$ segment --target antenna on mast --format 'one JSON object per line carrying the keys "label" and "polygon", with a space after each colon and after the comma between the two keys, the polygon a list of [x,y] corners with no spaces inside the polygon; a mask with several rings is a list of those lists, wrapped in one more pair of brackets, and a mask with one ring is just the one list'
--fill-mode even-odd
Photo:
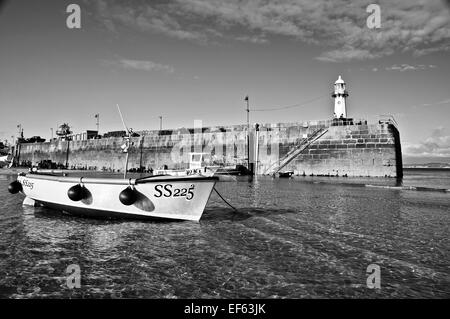
{"label": "antenna on mast", "polygon": [[129,152],[128,151],[131,134],[130,131],[126,125],[122,114],[120,108],[118,104],[117,105],[118,111],[122,121],[122,123],[125,129],[127,136],[125,137],[126,141],[121,147],[123,152],[126,153],[126,159],[124,173],[124,179],[126,179],[128,167]]}
{"label": "antenna on mast", "polygon": [[121,118],[122,122],[126,132],[127,136],[130,137],[130,133],[126,125],[122,114],[120,108],[118,104],[116,104],[118,109],[119,114]]}

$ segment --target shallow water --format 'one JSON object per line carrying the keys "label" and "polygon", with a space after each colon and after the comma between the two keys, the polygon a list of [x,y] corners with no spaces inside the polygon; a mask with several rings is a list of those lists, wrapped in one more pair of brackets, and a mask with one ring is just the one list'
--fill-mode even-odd
{"label": "shallow water", "polygon": [[[44,208],[22,207],[23,195],[10,195],[6,189],[15,176],[0,175],[0,298],[78,297],[99,298],[302,298],[450,298],[450,252],[449,247],[450,209],[450,193],[422,192],[392,189],[356,187],[350,183],[391,184],[392,180],[372,179],[366,180],[319,178],[276,179],[261,177],[249,181],[243,177],[240,181],[219,183],[216,189],[240,211],[235,213],[213,193],[200,223],[188,222],[156,222],[96,220],[69,216]],[[436,185],[433,179],[439,179],[438,187],[448,184],[449,176],[406,172],[404,184],[418,186]],[[366,268],[372,263],[380,266],[381,289],[368,289]],[[81,288],[67,288],[67,267],[72,264],[80,265],[81,273]]]}

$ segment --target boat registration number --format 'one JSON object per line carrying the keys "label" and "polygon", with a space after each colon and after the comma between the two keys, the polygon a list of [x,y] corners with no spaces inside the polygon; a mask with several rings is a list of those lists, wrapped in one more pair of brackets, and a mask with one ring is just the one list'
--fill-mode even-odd
{"label": "boat registration number", "polygon": [[34,183],[29,181],[30,180],[24,179],[23,179],[21,183],[23,187],[31,188],[29,189],[32,190],[34,186]]}
{"label": "boat registration number", "polygon": [[185,197],[187,201],[188,200],[191,200],[194,196],[194,191],[195,185],[191,184],[189,188],[177,188],[175,187],[171,184],[159,184],[155,185],[155,192],[154,196],[158,198],[161,197]]}

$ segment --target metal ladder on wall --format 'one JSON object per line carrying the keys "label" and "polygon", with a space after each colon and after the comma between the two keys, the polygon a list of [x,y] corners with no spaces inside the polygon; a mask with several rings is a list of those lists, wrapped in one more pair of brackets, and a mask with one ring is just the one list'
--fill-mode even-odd
{"label": "metal ladder on wall", "polygon": [[314,142],[322,136],[329,130],[326,126],[325,128],[321,128],[312,133],[310,136],[302,140],[300,144],[296,146],[291,150],[284,156],[279,160],[275,162],[265,171],[264,175],[270,175],[278,173],[282,169],[296,157]]}

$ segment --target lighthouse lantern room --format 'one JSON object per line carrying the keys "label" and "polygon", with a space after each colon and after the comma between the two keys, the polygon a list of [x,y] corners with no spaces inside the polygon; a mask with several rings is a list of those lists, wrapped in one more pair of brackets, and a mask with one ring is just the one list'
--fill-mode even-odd
{"label": "lighthouse lantern room", "polygon": [[346,98],[348,95],[348,91],[347,93],[345,83],[339,74],[339,78],[336,81],[334,85],[334,91],[332,95],[334,99],[334,118],[339,119],[346,119],[347,117],[346,106]]}

